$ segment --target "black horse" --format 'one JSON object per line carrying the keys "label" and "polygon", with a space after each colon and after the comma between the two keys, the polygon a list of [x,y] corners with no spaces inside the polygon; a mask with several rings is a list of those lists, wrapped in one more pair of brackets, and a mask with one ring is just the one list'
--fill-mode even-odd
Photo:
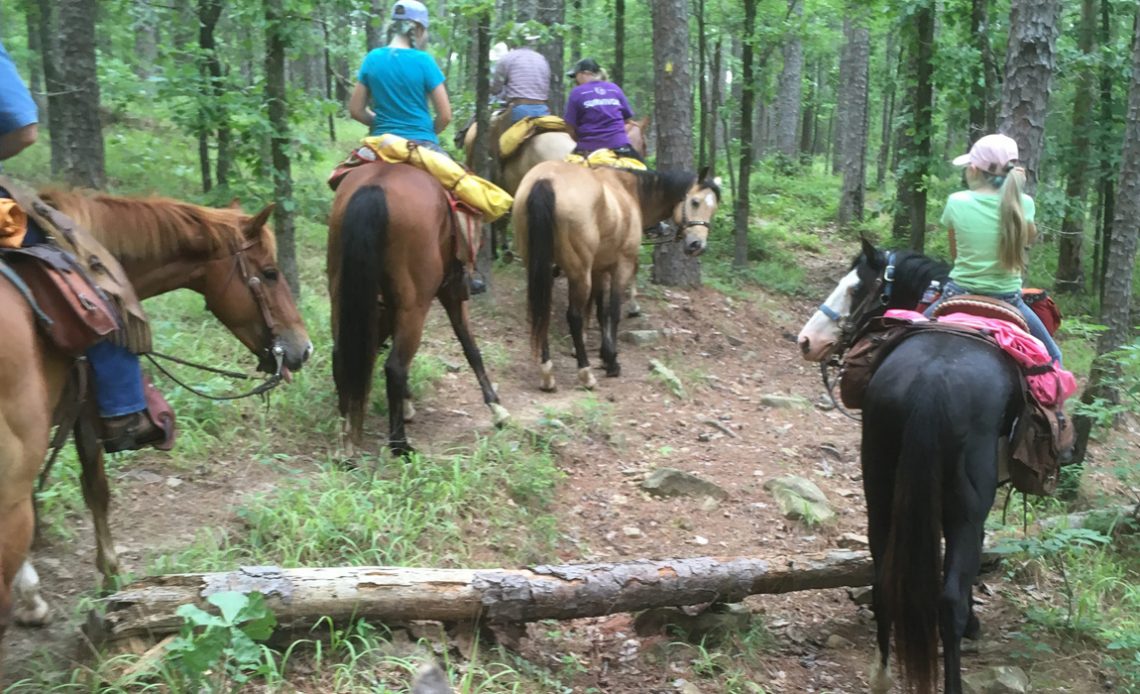
{"label": "black horse", "polygon": [[[874,564],[873,607],[876,616],[879,657],[875,663],[871,691],[882,694],[890,689],[889,639],[893,627],[902,678],[907,691],[935,692],[938,670],[938,640],[941,635],[944,654],[944,692],[961,694],[960,638],[976,636],[979,626],[972,609],[971,590],[980,568],[984,523],[995,497],[1001,448],[1023,407],[1019,369],[1006,354],[979,341],[951,333],[930,331],[905,340],[885,358],[869,383],[864,397],[861,460],[868,515],[868,535]],[[929,280],[946,277],[946,265],[909,251],[890,255],[865,242],[847,277],[801,332],[800,343],[806,358],[818,361],[841,349],[866,320],[891,308],[914,308]],[[821,355],[818,344],[832,345]],[[939,544],[944,536],[946,545],[944,557]]]}

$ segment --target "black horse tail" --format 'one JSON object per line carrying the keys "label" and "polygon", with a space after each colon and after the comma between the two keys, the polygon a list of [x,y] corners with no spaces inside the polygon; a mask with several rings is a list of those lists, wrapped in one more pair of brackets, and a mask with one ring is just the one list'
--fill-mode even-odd
{"label": "black horse tail", "polygon": [[335,343],[333,370],[341,414],[350,418],[362,418],[365,402],[369,394],[375,360],[379,348],[378,299],[386,283],[384,273],[389,221],[387,200],[383,189],[377,186],[364,186],[357,190],[349,200],[341,224],[341,265],[339,279],[339,320]]}
{"label": "black horse tail", "polygon": [[890,532],[880,581],[886,592],[885,601],[894,630],[895,645],[905,690],[926,694],[935,693],[939,667],[939,605],[942,592],[942,555],[941,550],[943,481],[963,453],[961,445],[952,434],[953,419],[944,397],[924,397],[917,400],[904,428],[895,480]]}
{"label": "black horse tail", "polygon": [[528,311],[531,329],[531,345],[536,354],[540,354],[542,343],[548,333],[552,310],[553,274],[555,194],[549,179],[541,179],[534,184],[526,201],[527,245],[527,288]]}

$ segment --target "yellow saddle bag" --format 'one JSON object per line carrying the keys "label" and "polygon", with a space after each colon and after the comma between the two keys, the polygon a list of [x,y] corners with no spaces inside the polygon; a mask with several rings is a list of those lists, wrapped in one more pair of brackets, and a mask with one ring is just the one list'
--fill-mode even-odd
{"label": "yellow saddle bag", "polygon": [[431,174],[448,190],[453,192],[457,198],[477,209],[485,215],[485,220],[491,222],[501,217],[509,211],[513,202],[512,196],[491,182],[472,173],[448,156],[418,145],[404,138],[390,134],[364,138],[364,144],[386,162],[410,164]]}
{"label": "yellow saddle bag", "polygon": [[499,141],[499,148],[500,158],[504,160],[514,155],[520,146],[532,137],[538,134],[546,132],[569,132],[569,127],[563,119],[557,116],[548,115],[536,117],[526,117],[513,124],[504,132]]}

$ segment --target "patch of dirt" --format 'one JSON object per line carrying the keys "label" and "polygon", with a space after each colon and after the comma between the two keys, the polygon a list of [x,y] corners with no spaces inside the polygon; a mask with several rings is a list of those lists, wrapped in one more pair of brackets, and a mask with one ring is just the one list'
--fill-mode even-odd
{"label": "patch of dirt", "polygon": [[[496,274],[493,295],[473,302],[474,333],[490,362],[488,370],[506,406],[520,423],[531,424],[553,412],[574,412],[584,403],[605,414],[590,435],[567,442],[558,452],[564,474],[553,509],[563,538],[553,562],[715,555],[744,555],[777,560],[834,547],[840,534],[866,532],[858,454],[859,425],[826,406],[817,368],[802,361],[793,341],[816,302],[757,291],[746,301],[708,290],[678,291],[644,287],[640,300],[645,315],[622,323],[620,330],[659,330],[662,339],[646,347],[619,343],[622,377],[607,379],[601,369],[593,396],[580,390],[564,319],[565,283],[557,283],[552,340],[558,393],[541,393],[539,371],[529,354],[522,275],[516,265]],[[143,573],[156,554],[188,545],[201,527],[237,527],[234,511],[246,493],[271,489],[286,473],[280,467],[248,459],[202,461],[194,470],[172,469],[160,454],[145,454],[121,467],[114,482],[114,528],[125,572]],[[865,692],[867,667],[874,652],[874,627],[869,611],[853,604],[843,589],[750,598],[747,605],[761,617],[771,640],[747,668],[767,692]],[[584,670],[574,681],[575,691],[674,692],[678,677],[707,688],[694,670],[695,649],[668,650],[666,637],[637,637],[627,617],[615,616],[563,624],[556,639],[535,625],[522,654],[548,666],[573,653]],[[37,552],[39,568],[57,619],[48,629],[10,629],[5,664],[11,678],[32,653],[47,646],[74,655],[78,597],[97,583],[89,521],[83,516],[74,542],[51,542]],[[463,369],[445,375],[419,405],[418,418],[407,430],[414,446],[440,452],[491,426],[489,414],[441,309],[431,315],[424,349]],[[1007,598],[1022,588],[991,576],[993,591],[978,608],[985,632],[978,648],[964,657],[965,670],[1011,662],[1012,638],[1022,619]],[[821,488],[838,514],[834,523],[816,529],[784,518],[763,483],[784,473],[808,477]],[[665,466],[691,472],[725,489],[728,497],[719,501],[692,498],[656,499],[637,486],[652,469]],[[314,435],[300,441],[290,455],[321,459],[336,443]],[[686,388],[679,398],[649,372],[653,358],[671,367]],[[815,258],[813,278],[823,296],[845,268]],[[775,408],[761,403],[765,395],[800,396],[807,405]],[[387,420],[373,415],[366,424],[373,445],[382,444]],[[1049,691],[1090,691],[1080,679],[1060,682]],[[588,336],[594,366],[598,366],[596,328]],[[828,637],[835,634],[851,643],[847,647],[828,647]],[[1045,658],[1028,669],[1049,670]]]}

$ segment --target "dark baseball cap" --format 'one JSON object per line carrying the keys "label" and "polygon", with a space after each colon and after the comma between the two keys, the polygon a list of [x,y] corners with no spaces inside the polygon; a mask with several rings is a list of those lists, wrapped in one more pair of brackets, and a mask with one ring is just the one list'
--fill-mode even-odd
{"label": "dark baseball cap", "polygon": [[594,59],[588,58],[580,59],[572,70],[567,73],[567,77],[574,77],[580,72],[600,73],[601,69],[599,65]]}

